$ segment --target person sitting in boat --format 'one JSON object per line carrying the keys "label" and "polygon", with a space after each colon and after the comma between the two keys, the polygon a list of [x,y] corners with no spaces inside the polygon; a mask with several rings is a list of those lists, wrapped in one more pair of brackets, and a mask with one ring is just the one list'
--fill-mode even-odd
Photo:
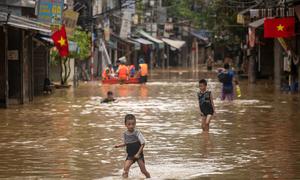
{"label": "person sitting in boat", "polygon": [[128,78],[128,69],[124,62],[121,62],[120,66],[119,64],[118,73],[118,77],[120,81],[126,81]]}
{"label": "person sitting in boat", "polygon": [[106,68],[105,69],[102,74],[102,80],[105,80],[110,79],[109,76],[109,71],[108,67]]}
{"label": "person sitting in boat", "polygon": [[132,78],[135,76],[135,71],[136,73],[135,66],[134,65],[130,65],[129,70],[129,77]]}
{"label": "person sitting in boat", "polygon": [[148,71],[148,67],[147,63],[145,63],[143,58],[140,58],[139,63],[139,67],[140,79],[140,83],[144,83],[143,84],[147,82]]}
{"label": "person sitting in boat", "polygon": [[103,80],[112,79],[110,78],[114,77],[114,72],[113,68],[111,64],[109,64],[108,67],[106,67],[102,74],[102,78]]}
{"label": "person sitting in boat", "polygon": [[116,100],[113,96],[113,92],[112,91],[108,91],[107,93],[107,97],[103,100],[102,99],[101,103],[108,103],[116,101]]}

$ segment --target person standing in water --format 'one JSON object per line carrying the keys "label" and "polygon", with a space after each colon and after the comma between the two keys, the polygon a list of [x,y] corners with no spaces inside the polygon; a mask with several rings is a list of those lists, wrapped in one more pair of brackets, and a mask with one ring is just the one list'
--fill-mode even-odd
{"label": "person standing in water", "polygon": [[207,82],[205,79],[201,79],[199,82],[199,88],[200,90],[197,95],[198,95],[199,104],[201,115],[201,123],[202,129],[204,132],[208,132],[209,130],[209,128],[210,122],[215,112],[215,109],[212,95],[211,91],[208,91],[207,88]]}
{"label": "person standing in water", "polygon": [[148,72],[148,67],[147,62],[146,64],[143,58],[140,58],[139,63],[140,80],[140,83],[145,84],[147,82]]}
{"label": "person standing in water", "polygon": [[232,101],[234,98],[234,82],[237,83],[238,83],[237,79],[235,78],[235,74],[233,70],[230,69],[230,65],[227,63],[224,64],[224,69],[220,69],[219,71],[218,78],[219,80],[222,84],[221,100],[224,101],[225,99],[229,99],[227,100]]}
{"label": "person standing in water", "polygon": [[125,161],[124,166],[123,178],[128,178],[129,168],[130,170],[131,165],[137,162],[139,166],[141,171],[146,177],[146,178],[150,178],[150,173],[146,170],[144,156],[143,151],[145,144],[145,140],[142,134],[139,130],[135,129],[136,125],[136,120],[135,116],[131,114],[127,114],[125,117],[125,125],[127,129],[128,130],[124,132],[123,137],[123,143],[118,145],[115,145],[115,148],[124,147],[126,146],[127,157]]}

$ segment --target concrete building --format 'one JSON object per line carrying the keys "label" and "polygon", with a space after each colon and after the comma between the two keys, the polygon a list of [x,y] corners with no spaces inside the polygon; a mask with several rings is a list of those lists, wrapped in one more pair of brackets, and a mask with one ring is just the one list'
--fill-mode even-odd
{"label": "concrete building", "polygon": [[[253,46],[246,46],[245,51],[245,59],[248,65],[248,78],[250,83],[255,83],[257,78],[268,78],[273,80],[275,88],[285,90],[294,91],[297,83],[299,84],[300,77],[299,54],[299,43],[300,39],[299,36],[300,2],[296,0],[289,0],[285,1],[280,1],[264,2],[258,3],[255,7],[251,7],[239,13],[238,20],[243,20],[239,23],[245,24],[247,28],[251,28],[254,33],[246,35],[251,39],[253,39]],[[285,38],[264,38],[264,18],[271,18],[295,17],[296,21],[295,27],[296,33],[295,37]],[[286,61],[291,61],[287,66]]]}

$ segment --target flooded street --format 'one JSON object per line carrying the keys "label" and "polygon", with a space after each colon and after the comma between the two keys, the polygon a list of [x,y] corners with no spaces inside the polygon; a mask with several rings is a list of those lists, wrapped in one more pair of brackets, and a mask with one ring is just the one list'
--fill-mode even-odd
{"label": "flooded street", "polygon": [[[102,85],[98,82],[81,83],[78,89],[58,90],[52,95],[36,98],[34,103],[21,106],[13,106],[8,109],[0,109],[0,178],[19,179],[43,178],[86,179],[120,179],[125,155],[125,149],[113,149],[114,145],[122,141],[122,134],[125,129],[124,124],[124,117],[128,112],[137,116],[137,128],[141,130],[146,139],[145,154],[146,167],[154,179],[197,179],[201,178],[214,179],[258,179],[262,178],[271,179],[300,179],[300,99],[299,95],[293,95],[273,91],[273,86],[260,80],[256,86],[247,86],[247,80],[241,81],[242,97],[232,103],[220,101],[220,90],[221,84],[217,81],[215,73],[191,73],[176,70],[169,72],[155,72],[147,85]],[[199,78],[209,78],[208,88],[213,91],[217,113],[212,121],[209,135],[203,134],[199,121],[200,116],[197,95]],[[113,91],[118,101],[111,104],[99,104],[109,90]],[[129,178],[144,178],[135,163],[130,171]]]}

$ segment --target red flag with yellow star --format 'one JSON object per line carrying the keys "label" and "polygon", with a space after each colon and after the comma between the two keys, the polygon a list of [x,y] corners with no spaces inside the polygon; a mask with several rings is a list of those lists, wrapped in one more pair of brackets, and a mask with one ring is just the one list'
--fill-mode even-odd
{"label": "red flag with yellow star", "polygon": [[63,25],[60,30],[57,31],[53,33],[53,35],[51,36],[54,43],[54,44],[58,50],[61,56],[64,57],[68,56],[69,52],[68,42],[66,32],[64,25]]}
{"label": "red flag with yellow star", "polygon": [[281,38],[279,37],[285,38],[293,36],[295,36],[295,18],[293,17],[288,17],[284,18],[266,19],[264,21],[264,37],[267,38]]}

